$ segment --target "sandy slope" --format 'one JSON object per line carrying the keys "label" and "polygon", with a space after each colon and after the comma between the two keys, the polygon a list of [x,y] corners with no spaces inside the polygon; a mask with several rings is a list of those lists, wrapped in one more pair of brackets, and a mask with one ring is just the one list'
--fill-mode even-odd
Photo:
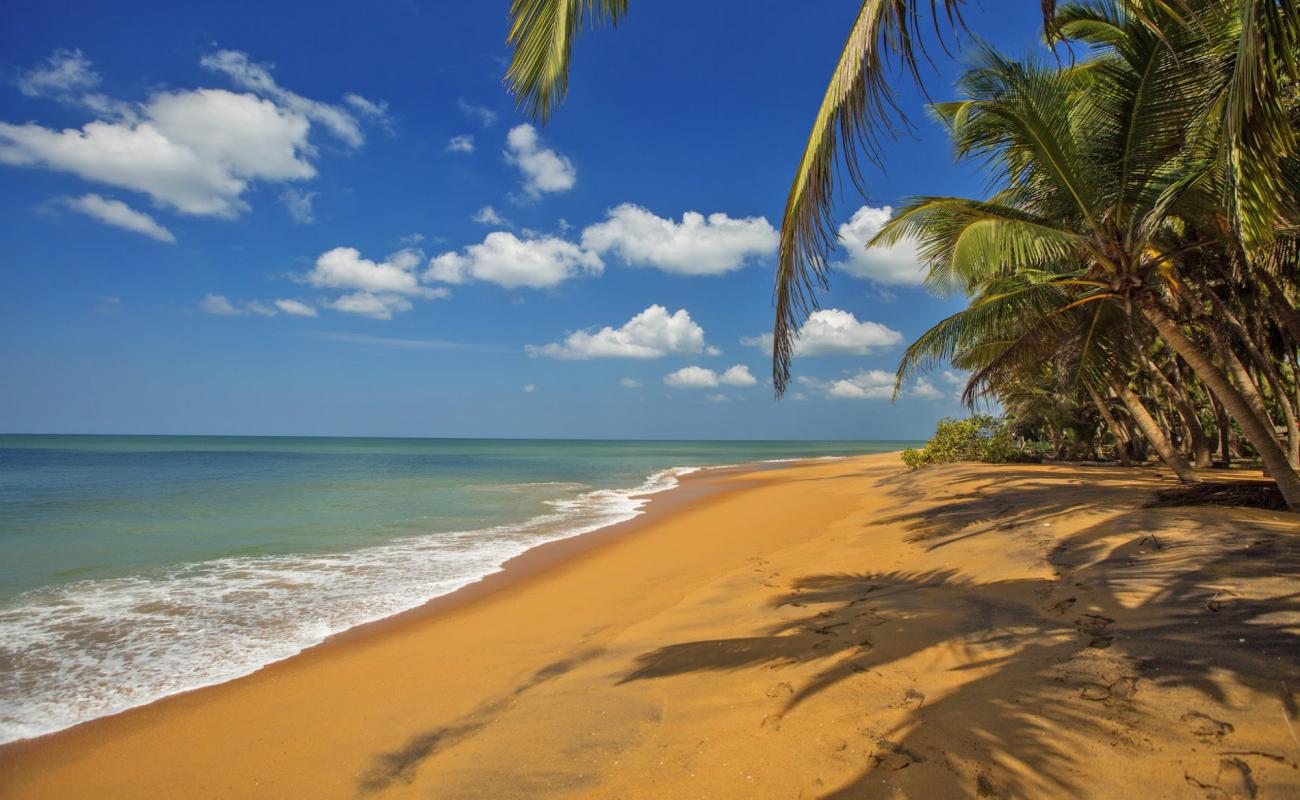
{"label": "sandy slope", "polygon": [[1300,515],[1220,509],[1142,509],[1145,492],[1164,483],[1154,472],[1100,468],[950,466],[906,476],[892,455],[695,479],[669,514],[667,502],[649,522],[459,604],[378,627],[237,681],[0,751],[0,795],[7,797],[792,797],[1300,797],[1300,598]]}

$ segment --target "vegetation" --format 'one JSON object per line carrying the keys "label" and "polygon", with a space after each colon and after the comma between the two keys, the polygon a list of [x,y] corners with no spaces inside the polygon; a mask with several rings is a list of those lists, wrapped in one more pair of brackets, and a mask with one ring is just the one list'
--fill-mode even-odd
{"label": "vegetation", "polygon": [[[1300,283],[1300,0],[1094,0],[1064,5],[1042,2],[1047,37],[1088,51],[1088,58],[1012,59],[984,47],[959,84],[960,100],[931,107],[950,131],[960,157],[984,161],[993,187],[988,198],[921,197],[909,202],[879,234],[876,243],[917,240],[931,290],[967,294],[969,308],[942,321],[907,349],[897,379],[946,362],[970,372],[965,402],[995,401],[1010,414],[1014,428],[1044,436],[1058,455],[1104,440],[1123,461],[1154,452],[1185,482],[1195,483],[1214,457],[1258,456],[1291,509],[1300,511],[1300,316],[1295,309]],[[826,280],[827,254],[837,245],[832,216],[833,188],[841,169],[861,188],[859,157],[875,158],[881,134],[897,119],[885,74],[892,56],[915,78],[921,14],[916,0],[864,0],[822,101],[787,201],[777,269],[774,380],[779,394],[788,386],[794,333]],[[615,23],[626,13],[626,0],[513,0],[510,40],[516,47],[508,78],[523,104],[543,119],[563,96],[571,42],[586,20]],[[960,0],[930,0],[928,15],[960,30]]]}
{"label": "vegetation", "polygon": [[928,465],[968,461],[999,463],[1011,460],[1019,451],[1007,420],[981,415],[961,419],[945,418],[937,423],[935,436],[921,449],[910,448],[903,451],[902,456],[904,463],[913,470]]}

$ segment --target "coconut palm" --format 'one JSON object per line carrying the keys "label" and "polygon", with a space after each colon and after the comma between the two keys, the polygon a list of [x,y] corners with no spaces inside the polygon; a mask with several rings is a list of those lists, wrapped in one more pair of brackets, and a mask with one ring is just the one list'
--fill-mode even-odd
{"label": "coconut palm", "polygon": [[[991,199],[921,198],[906,205],[875,240],[887,244],[915,236],[929,268],[928,284],[981,297],[1008,275],[1034,276],[1031,285],[1051,285],[1061,303],[1054,311],[1032,310],[1038,320],[1049,320],[1067,310],[1094,303],[1111,304],[1146,321],[1209,388],[1256,449],[1292,508],[1300,508],[1300,477],[1279,444],[1257,384],[1217,325],[1201,325],[1194,311],[1219,299],[1218,288],[1205,280],[1204,263],[1237,262],[1248,278],[1252,269],[1238,227],[1224,223],[1221,198],[1243,190],[1222,156],[1235,136],[1222,114],[1209,113],[1226,101],[1221,84],[1236,69],[1220,55],[1235,32],[1235,9],[1208,3],[1194,26],[1153,1],[1137,15],[1113,3],[1067,6],[1056,19],[1060,33],[1098,48],[1095,58],[1070,68],[1008,59],[988,49],[959,83],[966,100],[936,105],[935,112],[950,128],[960,156],[986,159],[1001,189]],[[1300,193],[1295,172],[1285,161],[1280,180],[1292,199]],[[1283,200],[1273,222],[1273,239],[1290,234]],[[1280,380],[1272,393],[1283,409],[1288,406]],[[1139,409],[1129,408],[1150,439],[1153,435]],[[1240,324],[1239,342],[1250,343],[1250,335]],[[1114,391],[1130,405],[1121,384]],[[1221,301],[1216,313],[1230,319]]]}

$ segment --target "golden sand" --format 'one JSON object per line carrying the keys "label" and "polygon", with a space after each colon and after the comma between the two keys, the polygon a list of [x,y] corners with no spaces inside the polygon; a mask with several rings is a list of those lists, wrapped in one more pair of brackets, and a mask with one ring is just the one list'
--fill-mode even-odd
{"label": "golden sand", "polygon": [[354,632],[244,678],[0,750],[0,796],[54,798],[607,797],[611,798],[1300,797],[1297,697],[1300,685],[1300,514],[1217,508],[1142,508],[1151,490],[1167,483],[1153,471],[1073,467],[954,465],[906,475],[894,454],[693,477],[634,524],[535,550],[486,583],[407,615]]}

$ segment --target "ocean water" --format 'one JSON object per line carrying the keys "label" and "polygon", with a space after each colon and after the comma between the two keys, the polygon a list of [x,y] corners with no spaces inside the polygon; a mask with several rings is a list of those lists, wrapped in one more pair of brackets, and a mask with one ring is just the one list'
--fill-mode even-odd
{"label": "ocean water", "polygon": [[681,474],[702,467],[781,459],[840,456],[902,449],[908,442],[716,442],[217,437],[36,436],[0,435],[0,743],[40,735],[189,689],[230,680],[282,659],[345,629],[409,609],[485,576],[530,547],[630,519],[648,502],[646,495],[673,487]]}

